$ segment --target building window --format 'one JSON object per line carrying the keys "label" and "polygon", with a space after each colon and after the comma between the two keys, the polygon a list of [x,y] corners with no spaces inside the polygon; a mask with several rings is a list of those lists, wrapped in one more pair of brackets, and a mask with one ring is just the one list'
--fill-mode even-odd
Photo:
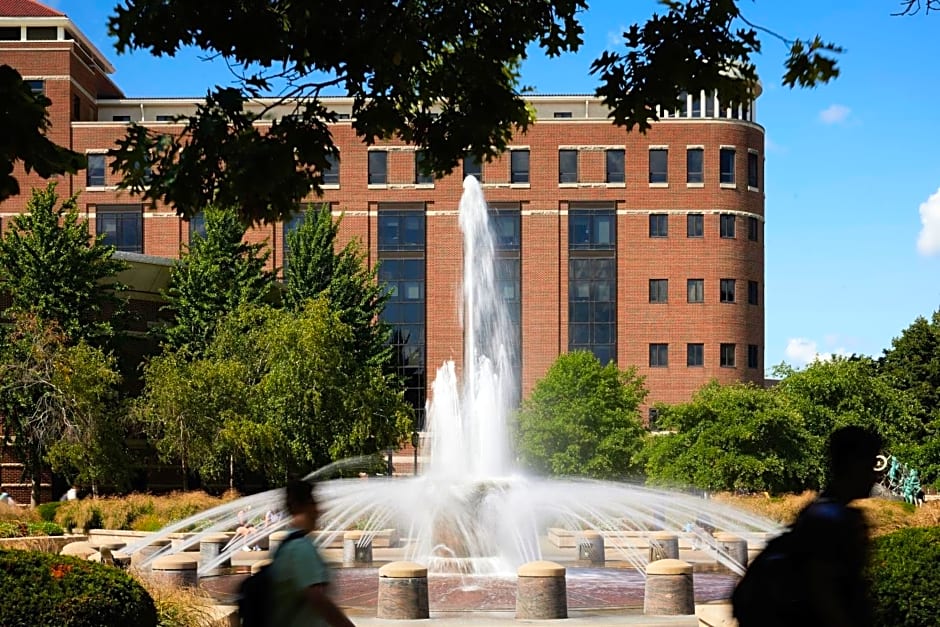
{"label": "building window", "polygon": [[401,210],[387,209],[380,212],[378,218],[378,245],[379,251],[425,251],[425,214],[423,210],[409,209]]}
{"label": "building window", "polygon": [[754,217],[748,217],[748,239],[755,242],[759,240],[759,222],[758,218]]}
{"label": "building window", "polygon": [[159,114],[155,116],[155,122],[175,122],[177,116],[169,114]]}
{"label": "building window", "polygon": [[720,184],[735,184],[735,149],[731,148],[720,148]]}
{"label": "building window", "polygon": [[[189,239],[190,243],[193,241],[194,237],[206,238],[205,212],[199,211],[190,218],[188,222],[189,226]],[[284,245],[286,251],[287,245],[286,233],[288,230],[287,226],[285,223],[285,230]],[[290,222],[293,223],[297,216],[295,215]],[[301,218],[304,217],[302,211],[300,214]]]}
{"label": "building window", "polygon": [[496,249],[500,251],[519,251],[521,242],[521,224],[520,213],[518,209],[502,209],[499,208],[490,210],[490,216],[495,237],[495,241]]}
{"label": "building window", "polygon": [[687,150],[687,183],[696,184],[704,183],[704,150],[700,148],[691,148]]}
{"label": "building window", "polygon": [[733,214],[720,214],[720,237],[725,238],[735,238],[735,234],[736,216]]}
{"label": "building window", "polygon": [[30,90],[34,95],[44,95],[44,80],[25,80],[24,82]]}
{"label": "building window", "polygon": [[72,102],[72,121],[81,121],[81,100],[79,96],[75,95],[74,94]]}
{"label": "building window", "polygon": [[368,151],[368,184],[373,184],[382,185],[387,184],[387,159],[388,153],[385,151]]}
{"label": "building window", "polygon": [[474,155],[468,154],[463,159],[463,178],[465,179],[469,176],[474,176],[478,181],[483,182],[483,167],[481,159]]}
{"label": "building window", "polygon": [[703,214],[687,214],[687,237],[692,238],[699,238],[704,236],[704,218]]}
{"label": "building window", "polygon": [[117,122],[130,122],[131,120],[131,116],[129,115],[113,115],[112,117],[112,121]]}
{"label": "building window", "polygon": [[96,233],[103,236],[103,243],[113,246],[119,251],[137,253],[143,253],[142,220],[142,205],[97,205],[96,210]]}
{"label": "building window", "polygon": [[649,149],[649,182],[652,184],[662,184],[668,182],[668,149]]}
{"label": "building window", "polygon": [[381,317],[391,328],[390,340],[398,373],[405,383],[405,398],[415,409],[418,429],[423,431],[427,380],[426,371],[426,293],[425,226],[423,205],[403,206],[392,203],[378,206],[379,246],[379,260],[378,281],[387,288],[388,298]]}
{"label": "building window", "polygon": [[720,279],[720,302],[725,303],[735,303],[735,287],[736,279]]}
{"label": "building window", "polygon": [[748,152],[748,186],[755,189],[759,187],[758,172],[758,154],[753,152]]}
{"label": "building window", "polygon": [[[491,222],[495,237],[495,253],[496,257],[494,266],[495,282],[494,287],[498,298],[502,300],[512,327],[512,342],[506,348],[510,355],[510,363],[515,372],[521,372],[521,266],[520,255],[521,233],[521,213],[517,204],[510,208],[491,208],[490,213]],[[517,376],[517,385],[513,392],[514,398],[510,399],[509,406],[516,406],[521,399],[521,382]]]}
{"label": "building window", "polygon": [[704,303],[704,279],[687,279],[687,301],[690,303]]}
{"label": "building window", "polygon": [[523,150],[510,150],[510,183],[517,184],[525,184],[530,182],[529,174],[530,152],[528,149]]}
{"label": "building window", "polygon": [[568,119],[573,117],[572,111],[559,111],[553,113],[553,118],[558,119]]}
{"label": "building window", "polygon": [[668,302],[668,279],[649,279],[649,303],[664,303]]}
{"label": "building window", "polygon": [[425,165],[427,160],[427,156],[426,152],[422,150],[415,151],[415,184],[434,184],[434,177],[433,173],[425,171]]}
{"label": "building window", "polygon": [[558,151],[559,159],[559,183],[574,183],[578,182],[578,150],[562,149]]}
{"label": "building window", "polygon": [[616,359],[616,253],[615,210],[606,209],[569,209],[569,351],[582,350],[591,351],[604,365]]}
{"label": "building window", "polygon": [[651,238],[658,237],[668,237],[668,214],[650,214],[649,219],[649,235]]}
{"label": "building window", "polygon": [[753,344],[749,344],[747,348],[747,367],[751,369],[757,369],[759,366],[759,351],[758,346]]}
{"label": "building window", "polygon": [[569,249],[574,250],[613,250],[616,245],[615,213],[614,209],[569,209]]}
{"label": "building window", "polygon": [[750,280],[748,282],[748,304],[753,305],[759,305],[759,282]]}
{"label": "building window", "polygon": [[323,185],[339,185],[340,181],[340,163],[338,155],[330,154],[326,154],[326,161],[327,163],[326,168],[323,172]]}
{"label": "building window", "polygon": [[659,409],[654,407],[648,408],[648,427],[650,431],[654,431],[658,430],[659,413]]}
{"label": "building window", "polygon": [[86,187],[102,187],[106,185],[106,171],[105,154],[87,154]]}
{"label": "building window", "polygon": [[0,27],[0,41],[19,41],[21,38],[21,27],[17,26],[12,27]]}
{"label": "building window", "polygon": [[687,346],[687,367],[700,367],[704,366],[704,344],[700,343],[689,343]]}
{"label": "building window", "polygon": [[722,343],[720,346],[720,367],[729,367],[731,368],[735,367],[735,359],[736,345],[732,343]]}
{"label": "building window", "polygon": [[54,26],[49,27],[27,27],[26,32],[26,39],[29,41],[54,41],[58,39],[58,29]]}
{"label": "building window", "polygon": [[668,367],[668,344],[662,343],[653,343],[649,345],[649,367]]}
{"label": "building window", "polygon": [[606,151],[606,176],[605,181],[608,183],[625,183],[625,150],[621,149],[611,149]]}

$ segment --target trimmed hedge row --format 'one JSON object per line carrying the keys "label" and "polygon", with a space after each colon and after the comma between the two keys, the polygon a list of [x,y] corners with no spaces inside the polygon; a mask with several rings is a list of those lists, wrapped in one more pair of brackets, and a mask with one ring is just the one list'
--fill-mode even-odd
{"label": "trimmed hedge row", "polygon": [[918,627],[937,624],[940,619],[940,527],[925,527],[904,529],[878,538],[873,543],[871,560],[867,575],[869,581],[875,613],[875,624],[896,627]]}
{"label": "trimmed hedge row", "polygon": [[115,568],[71,557],[31,551],[0,550],[0,590],[4,591],[0,605],[0,625],[7,627],[31,627],[37,625],[59,625],[73,627],[100,627],[104,625],[119,625],[123,627],[157,627],[157,613],[153,600],[143,587],[125,572]]}

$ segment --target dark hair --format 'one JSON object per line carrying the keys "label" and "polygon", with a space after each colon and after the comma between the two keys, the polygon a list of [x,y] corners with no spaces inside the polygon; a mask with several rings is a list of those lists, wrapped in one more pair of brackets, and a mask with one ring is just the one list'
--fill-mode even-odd
{"label": "dark hair", "polygon": [[874,464],[875,458],[881,450],[882,442],[881,438],[877,433],[862,427],[853,425],[838,429],[831,434],[829,441],[829,458],[831,467],[834,472],[838,472],[850,466],[854,463],[862,462]]}
{"label": "dark hair", "polygon": [[313,487],[310,483],[298,478],[289,478],[285,490],[285,501],[287,510],[293,514],[305,507],[316,502],[313,491]]}

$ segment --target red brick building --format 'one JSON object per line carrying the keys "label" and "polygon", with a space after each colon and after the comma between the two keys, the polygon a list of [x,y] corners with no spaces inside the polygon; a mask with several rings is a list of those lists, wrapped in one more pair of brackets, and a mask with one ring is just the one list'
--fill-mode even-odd
{"label": "red brick building", "polygon": [[[754,105],[732,106],[705,92],[687,96],[684,108],[663,113],[647,134],[630,133],[609,123],[607,109],[592,95],[548,95],[531,97],[538,121],[498,159],[481,166],[467,159],[463,171],[439,180],[425,180],[415,167],[420,155],[413,147],[392,142],[370,147],[358,141],[349,121],[351,99],[329,97],[326,102],[341,118],[332,129],[341,159],[330,172],[323,197],[309,200],[328,204],[336,215],[344,213],[342,236],[360,238],[371,262],[382,261],[382,278],[396,288],[386,316],[398,328],[418,404],[436,368],[447,358],[462,362],[462,334],[456,309],[463,251],[456,218],[464,174],[476,174],[494,211],[499,238],[500,289],[518,322],[522,394],[526,394],[561,352],[584,347],[625,367],[634,364],[647,379],[651,402],[683,402],[706,381],[764,381],[764,129],[756,123]],[[0,63],[11,65],[52,100],[52,140],[89,156],[88,171],[61,179],[61,193],[79,193],[80,206],[92,229],[105,233],[121,251],[174,258],[199,223],[180,220],[170,208],[148,204],[117,190],[105,154],[132,120],[172,132],[174,115],[194,111],[196,98],[127,98],[108,76],[114,69],[66,16],[29,0],[0,0]],[[274,224],[250,231],[249,239],[268,242],[275,267],[285,264],[284,233],[292,224]],[[40,178],[22,175],[22,194],[0,204],[0,223],[23,210],[31,188],[45,184]]]}

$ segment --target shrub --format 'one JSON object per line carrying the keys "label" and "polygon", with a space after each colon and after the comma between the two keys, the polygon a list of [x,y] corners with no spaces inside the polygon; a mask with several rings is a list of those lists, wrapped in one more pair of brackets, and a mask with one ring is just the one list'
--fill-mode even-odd
{"label": "shrub", "polygon": [[27,523],[27,531],[29,536],[59,536],[64,535],[64,531],[61,526],[53,522],[42,521],[37,523]]}
{"label": "shrub", "polygon": [[24,521],[0,521],[0,538],[11,538],[22,537],[28,535],[27,528],[27,523]]}
{"label": "shrub", "polygon": [[875,624],[897,627],[911,627],[934,624],[940,614],[940,527],[904,529],[878,538],[874,541],[868,575],[875,612]]}
{"label": "shrub", "polygon": [[166,526],[167,522],[155,514],[145,514],[135,519],[131,525],[131,529],[135,531],[154,532],[159,530]]}
{"label": "shrub", "polygon": [[74,557],[24,551],[0,550],[0,587],[4,592],[0,610],[0,624],[9,627],[26,627],[34,625],[67,625],[71,627],[99,627],[103,625],[120,625],[124,627],[157,627],[157,614],[153,600],[142,586],[125,572],[115,568],[78,559]]}
{"label": "shrub", "polygon": [[141,577],[140,582],[150,595],[156,606],[159,627],[212,627],[217,624],[213,610],[213,600],[203,591],[190,588],[181,588]]}
{"label": "shrub", "polygon": [[37,506],[36,510],[38,514],[43,521],[52,522],[55,520],[55,515],[57,510],[63,503],[59,501],[52,501],[54,502],[43,503]]}
{"label": "shrub", "polygon": [[86,530],[102,527],[102,518],[100,506],[101,500],[93,499],[83,499],[63,502],[55,513],[55,521],[66,529],[78,528]]}

